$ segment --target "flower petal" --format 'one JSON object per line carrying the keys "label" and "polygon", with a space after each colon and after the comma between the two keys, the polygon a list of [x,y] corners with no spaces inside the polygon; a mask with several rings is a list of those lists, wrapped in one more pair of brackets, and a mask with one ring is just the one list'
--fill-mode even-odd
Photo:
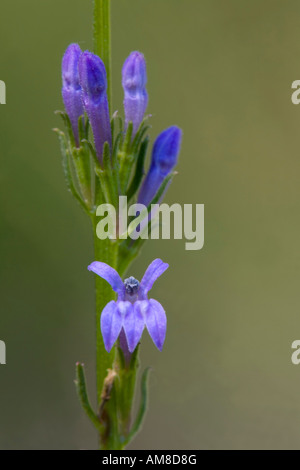
{"label": "flower petal", "polygon": [[119,301],[117,302],[118,310],[119,312],[122,317],[123,321],[123,325],[124,323],[124,319],[126,315],[128,312],[129,311],[133,309],[133,306],[131,302],[129,301]]}
{"label": "flower petal", "polygon": [[88,266],[88,270],[93,272],[101,277],[105,280],[111,285],[112,289],[120,295],[123,296],[125,291],[123,282],[116,270],[107,264],[102,262],[96,261],[95,261]]}
{"label": "flower petal", "polygon": [[143,300],[143,296],[149,291],[150,291],[154,283],[163,273],[169,266],[166,262],[165,264],[161,259],[155,259],[148,267],[141,281],[139,289],[141,293],[140,299]]}
{"label": "flower petal", "polygon": [[164,310],[160,303],[153,299],[148,300],[148,306],[147,311],[145,315],[145,323],[149,333],[153,341],[157,348],[161,351],[163,346],[166,334],[167,318]]}
{"label": "flower petal", "polygon": [[123,326],[128,344],[128,348],[130,352],[134,351],[142,335],[145,324],[144,315],[144,311],[147,310],[148,301],[136,301],[132,306],[132,308],[127,310],[124,317]]}
{"label": "flower petal", "polygon": [[123,318],[122,320],[122,315],[119,311],[118,307],[118,303],[114,301],[110,301],[105,307],[102,312],[100,321],[101,325],[101,330],[104,342],[105,348],[109,353],[111,349],[118,337],[122,328]]}

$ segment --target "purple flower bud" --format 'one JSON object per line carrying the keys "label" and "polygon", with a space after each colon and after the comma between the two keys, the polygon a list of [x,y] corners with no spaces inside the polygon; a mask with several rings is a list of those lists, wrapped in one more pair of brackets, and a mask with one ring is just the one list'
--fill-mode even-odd
{"label": "purple flower bud", "polygon": [[80,56],[82,52],[78,44],[72,44],[67,48],[62,61],[62,78],[63,84],[62,91],[62,95],[65,108],[71,122],[72,127],[75,140],[77,146],[79,145],[78,122],[79,117],[84,114],[81,96],[81,87],[79,82],[78,63]]}
{"label": "purple flower bud", "polygon": [[164,180],[173,170],[177,163],[180,148],[182,133],[181,129],[175,126],[172,126],[161,133],[157,138],[153,146],[151,163],[150,168],[142,185],[138,198],[138,202],[148,206],[152,201]]}
{"label": "purple flower bud", "polygon": [[148,102],[148,95],[146,89],[147,76],[146,75],[146,63],[143,55],[139,52],[132,52],[126,60],[123,66],[122,73],[122,83],[124,90],[124,94],[125,128],[131,120],[133,124],[133,135],[136,133],[144,117]]}
{"label": "purple flower bud", "polygon": [[111,131],[107,96],[106,92],[107,86],[106,72],[104,64],[100,58],[88,51],[82,53],[79,62],[79,72],[80,82],[82,89],[82,99],[85,110],[89,118],[93,133],[96,152],[100,162],[102,162],[103,146],[106,141],[111,145]]}

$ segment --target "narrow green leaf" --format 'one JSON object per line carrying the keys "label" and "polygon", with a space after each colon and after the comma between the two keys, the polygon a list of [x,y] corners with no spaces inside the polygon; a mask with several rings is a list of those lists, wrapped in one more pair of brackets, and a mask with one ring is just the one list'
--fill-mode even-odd
{"label": "narrow green leaf", "polygon": [[129,122],[127,130],[123,144],[120,149],[118,153],[118,159],[120,166],[120,186],[121,194],[125,194],[128,190],[128,185],[130,178],[132,170],[133,164],[137,161],[140,150],[141,143],[144,136],[149,127],[144,125],[144,120],[140,126],[138,131],[133,140],[132,137],[132,121]]}
{"label": "narrow green leaf", "polygon": [[99,161],[95,150],[94,147],[89,140],[85,139],[82,139],[81,143],[82,143],[88,146],[89,149],[92,157],[93,159],[94,165],[100,170],[101,168],[100,163]]}
{"label": "narrow green leaf", "polygon": [[90,122],[87,116],[85,116],[85,131],[86,139],[88,139],[90,126]]}
{"label": "narrow green leaf", "polygon": [[118,121],[118,124],[121,118],[118,115],[118,111],[115,111],[111,119],[111,128],[112,142],[114,142],[114,138],[116,131],[116,121]]}
{"label": "narrow green leaf", "polygon": [[125,154],[128,153],[130,147],[132,136],[133,129],[133,125],[132,121],[129,121],[126,132],[123,145],[123,149],[122,149]]}
{"label": "narrow green leaf", "polygon": [[70,189],[71,181],[71,177],[70,172],[68,166],[68,156],[69,152],[68,145],[64,132],[60,131],[60,130],[56,128],[52,130],[58,135],[62,157],[62,163],[65,179],[68,189]]}
{"label": "narrow green leaf", "polygon": [[121,156],[121,158],[119,158],[120,166],[119,175],[120,186],[120,190],[121,194],[126,194],[127,190],[128,182],[129,181],[134,161],[134,155],[132,154],[124,154],[124,152],[119,153],[119,157]]}
{"label": "narrow green leaf", "polygon": [[78,126],[79,138],[79,142],[83,141],[82,140],[82,139],[86,139],[88,138],[86,132],[86,124],[84,120],[84,115],[83,115],[78,118]]}
{"label": "narrow green leaf", "polygon": [[[109,182],[106,171],[99,169],[95,168],[95,172],[99,179],[100,185],[98,189],[99,192],[101,190],[104,197],[105,203],[112,204],[112,199],[111,195]],[[98,205],[98,203],[96,200],[96,204]]]}
{"label": "narrow green leaf", "polygon": [[122,132],[119,132],[119,133],[116,138],[113,149],[112,156],[112,166],[115,167],[116,167],[117,163],[117,157],[120,150],[120,148],[122,144],[121,139],[122,141],[122,136],[123,138]]}
{"label": "narrow green leaf", "polygon": [[128,201],[130,201],[137,191],[141,183],[142,179],[144,175],[144,164],[146,156],[149,143],[149,139],[147,136],[146,138],[141,145],[137,160],[135,173],[130,186],[127,193]]}
{"label": "narrow green leaf", "polygon": [[67,186],[70,191],[83,208],[86,213],[90,215],[89,211],[87,207],[78,192],[74,184],[71,170],[70,165],[70,152],[67,140],[64,133],[56,128],[52,130],[57,133],[60,143],[61,150],[62,156],[62,164],[65,178]]}
{"label": "narrow green leaf", "polygon": [[113,172],[110,150],[110,147],[108,143],[108,142],[104,142],[103,153],[103,165],[104,169],[103,174],[105,175],[107,187],[110,197],[110,201],[114,206],[116,209],[118,206],[118,188],[115,176]]}
{"label": "narrow green leaf", "polygon": [[103,146],[103,164],[104,170],[111,171],[111,162],[110,151],[110,147],[108,142],[105,142]]}
{"label": "narrow green leaf", "polygon": [[113,149],[111,157],[111,161],[113,176],[115,182],[115,186],[118,194],[120,193],[120,188],[119,167],[120,169],[118,158],[118,152],[119,152],[123,137],[122,132],[119,132],[119,133],[116,138]]}
{"label": "narrow green leaf", "polygon": [[73,148],[75,145],[75,141],[74,137],[71,123],[68,115],[67,114],[67,113],[57,110],[56,112],[55,110],[55,114],[60,116],[62,119],[67,129],[71,145]]}
{"label": "narrow green leaf", "polygon": [[76,175],[77,177],[80,190],[86,205],[91,209],[92,205],[92,195],[91,180],[91,176],[90,155],[88,146],[83,146],[79,148],[74,148],[72,153]]}
{"label": "narrow green leaf", "polygon": [[115,119],[114,116],[111,120],[111,136],[112,142],[114,142],[115,126]]}
{"label": "narrow green leaf", "polygon": [[119,115],[118,119],[119,129],[119,133],[120,131],[123,135],[124,131],[124,124],[123,120]]}
{"label": "narrow green leaf", "polygon": [[[94,148],[94,147],[90,141],[86,139],[82,139],[81,144],[87,147],[89,151],[90,158],[91,174],[91,187],[93,195],[92,197],[94,206],[93,210],[98,204],[100,187],[99,177],[98,173],[102,171],[102,169]],[[93,173],[92,171],[93,168]]]}
{"label": "narrow green leaf", "polygon": [[150,367],[146,368],[142,376],[141,383],[141,401],[139,409],[134,423],[127,439],[125,445],[129,444],[136,435],[141,429],[145,415],[147,410],[148,400],[148,383],[149,373],[151,369],[149,368]]}
{"label": "narrow green leaf", "polygon": [[145,134],[147,131],[151,126],[147,124],[146,124],[151,115],[146,115],[148,116],[145,116],[139,127],[133,140],[132,139],[131,151],[134,153],[136,153],[139,146],[145,135]]}
{"label": "narrow green leaf", "polygon": [[76,363],[76,380],[75,382],[77,390],[78,396],[80,400],[82,407],[85,412],[94,425],[99,431],[103,431],[103,426],[99,420],[96,414],[93,410],[90,404],[86,388],[86,383],[84,369],[84,365],[80,363]]}

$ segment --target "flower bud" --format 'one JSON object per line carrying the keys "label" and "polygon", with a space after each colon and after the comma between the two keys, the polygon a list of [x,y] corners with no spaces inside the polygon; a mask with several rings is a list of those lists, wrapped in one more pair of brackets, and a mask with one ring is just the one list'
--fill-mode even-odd
{"label": "flower bud", "polygon": [[173,170],[177,163],[180,148],[182,133],[181,129],[175,126],[172,126],[161,133],[156,140],[153,147],[150,168],[142,185],[138,198],[138,202],[148,206],[152,201],[164,180]]}
{"label": "flower bud", "polygon": [[139,52],[132,52],[126,60],[123,66],[122,73],[122,83],[124,90],[125,128],[131,120],[133,124],[133,135],[135,135],[144,117],[148,102],[148,95],[146,89],[147,76],[146,75],[146,63],[143,55]]}
{"label": "flower bud", "polygon": [[76,145],[79,146],[78,121],[79,117],[84,114],[81,96],[81,87],[79,82],[78,63],[80,56],[82,52],[78,44],[72,44],[67,48],[62,61],[62,79],[63,83],[62,90],[62,95],[66,113],[68,114],[72,127]]}
{"label": "flower bud", "polygon": [[106,72],[104,64],[100,58],[88,51],[85,51],[81,56],[79,62],[79,76],[82,89],[82,97],[84,108],[89,118],[93,133],[96,152],[100,162],[102,162],[103,146],[106,141],[111,145],[111,132],[107,94],[106,92],[107,86]]}

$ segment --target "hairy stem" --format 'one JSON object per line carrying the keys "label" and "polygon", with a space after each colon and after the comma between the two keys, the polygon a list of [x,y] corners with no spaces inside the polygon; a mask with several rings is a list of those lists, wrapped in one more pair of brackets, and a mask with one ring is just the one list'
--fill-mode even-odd
{"label": "hairy stem", "polygon": [[112,106],[111,83],[111,45],[110,22],[110,0],[94,0],[94,51],[103,61],[106,68],[107,78],[107,94],[110,111]]}
{"label": "hairy stem", "polygon": [[[85,378],[82,374],[79,391],[82,402],[86,411],[93,421],[99,431],[99,439],[100,449],[112,450],[124,448],[125,441],[129,433],[129,418],[132,405],[136,375],[136,364],[133,372],[126,369],[127,376],[118,362],[118,355],[115,346],[109,354],[105,349],[100,327],[100,318],[102,311],[109,301],[114,300],[114,294],[110,285],[99,276],[95,276],[96,308],[96,364],[98,414],[96,418],[91,410],[83,383]],[[110,0],[94,0],[94,51],[103,61],[106,68],[107,78],[107,94],[110,111],[112,107],[111,84],[111,47],[110,24]],[[93,225],[95,260],[103,262],[118,270],[119,258],[124,259],[125,253],[119,251],[119,241],[110,239],[100,240],[96,233],[97,221],[95,214],[92,218]],[[96,207],[105,202],[102,187],[97,183],[95,190]],[[125,378],[122,382],[123,388],[121,396],[125,395],[124,410],[120,410],[120,393],[118,385],[125,373]],[[125,425],[123,435],[120,423],[120,415],[124,415]],[[131,260],[126,258],[121,264],[123,272]],[[99,419],[99,427],[97,421]]]}
{"label": "hairy stem", "polygon": [[[107,374],[107,369],[111,368],[114,358],[114,349],[109,353],[105,350],[100,328],[100,318],[102,310],[108,302],[114,299],[114,294],[110,285],[99,276],[95,276],[96,309],[96,320],[97,342],[97,391],[98,405],[101,401],[101,396],[104,380]],[[94,242],[95,260],[98,261],[104,262],[117,269],[117,243],[109,241],[109,239],[103,240],[98,239],[96,232],[96,222],[95,220],[93,225],[94,237]]]}
{"label": "hairy stem", "polygon": [[[95,279],[96,303],[96,342],[97,346],[96,359],[97,391],[97,396],[98,408],[101,404],[104,381],[108,372],[112,367],[114,359],[114,349],[110,354],[105,350],[100,328],[100,318],[102,310],[109,301],[113,299],[113,293],[109,284],[98,276]],[[107,92],[109,107],[111,110],[111,46],[110,23],[110,0],[94,0],[94,52],[101,57],[105,65],[107,76]],[[104,262],[117,269],[117,244],[108,239],[104,240],[97,239],[96,230],[96,219],[94,216],[93,224],[95,260]],[[100,448],[105,448],[108,444],[104,442],[104,438],[100,435]],[[112,429],[108,430],[107,440],[109,440],[114,436],[111,436]],[[100,204],[103,198],[99,193],[97,199],[102,199],[96,202]]]}

